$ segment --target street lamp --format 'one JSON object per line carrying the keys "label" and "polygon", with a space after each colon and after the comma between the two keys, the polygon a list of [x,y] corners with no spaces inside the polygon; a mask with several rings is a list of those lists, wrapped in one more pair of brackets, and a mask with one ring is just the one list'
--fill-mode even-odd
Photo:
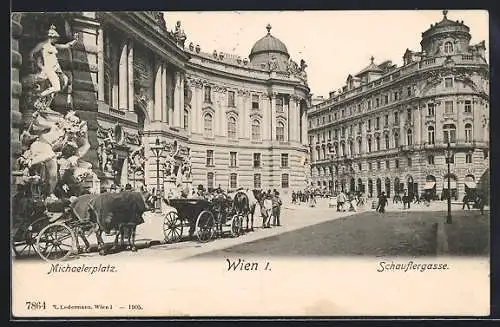
{"label": "street lamp", "polygon": [[151,148],[152,151],[156,158],[156,184],[157,184],[156,189],[156,193],[158,196],[158,200],[159,198],[160,183],[159,174],[159,169],[160,157],[162,153],[163,149],[163,147],[160,143],[160,141],[158,137],[157,137],[155,141],[155,143]]}
{"label": "street lamp", "polygon": [[447,147],[445,154],[447,162],[447,182],[448,186],[447,207],[447,216],[446,221],[447,225],[452,223],[451,206],[451,188],[450,190],[451,185],[450,178],[451,178],[450,173],[450,163],[452,155],[451,147],[450,142],[448,142]]}

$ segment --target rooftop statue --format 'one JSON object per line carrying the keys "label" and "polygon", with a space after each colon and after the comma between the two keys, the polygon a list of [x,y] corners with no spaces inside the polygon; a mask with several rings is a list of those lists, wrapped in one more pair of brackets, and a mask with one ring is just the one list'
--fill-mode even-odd
{"label": "rooftop statue", "polygon": [[183,47],[184,47],[185,42],[187,37],[186,36],[183,29],[181,27],[181,21],[177,21],[174,32],[174,36],[176,40],[177,44],[178,44]]}
{"label": "rooftop statue", "polygon": [[[56,94],[64,90],[69,85],[69,78],[61,69],[57,56],[59,49],[70,49],[77,41],[77,34],[74,35],[74,40],[64,44],[56,43],[60,37],[54,25],[51,25],[48,31],[46,39],[38,44],[29,52],[29,61],[34,64],[35,77],[37,84],[35,91],[40,91],[42,82],[48,81],[49,86],[35,96],[35,100],[33,104],[36,110],[48,110],[51,103]],[[68,103],[71,103],[71,98],[68,94]]]}

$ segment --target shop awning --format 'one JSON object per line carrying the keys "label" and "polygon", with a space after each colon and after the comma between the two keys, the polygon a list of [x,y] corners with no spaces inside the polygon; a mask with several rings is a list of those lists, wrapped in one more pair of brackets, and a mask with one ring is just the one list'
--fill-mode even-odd
{"label": "shop awning", "polygon": [[476,183],[473,181],[465,181],[464,183],[467,188],[474,189],[476,188]]}
{"label": "shop awning", "polygon": [[426,190],[433,189],[435,186],[436,182],[432,181],[427,181],[424,186],[424,190]]}
{"label": "shop awning", "polygon": [[[450,189],[455,189],[457,188],[456,181],[451,180],[450,183]],[[443,189],[448,189],[448,181],[445,179],[443,186]]]}

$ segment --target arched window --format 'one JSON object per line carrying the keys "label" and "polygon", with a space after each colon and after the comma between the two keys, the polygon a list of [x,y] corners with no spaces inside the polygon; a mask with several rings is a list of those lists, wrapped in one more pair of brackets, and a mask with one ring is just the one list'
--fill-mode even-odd
{"label": "arched window", "polygon": [[433,145],[434,143],[435,145],[435,130],[433,126],[429,126],[428,129],[428,143]]}
{"label": "arched window", "polygon": [[388,134],[385,134],[385,148],[388,149],[390,148],[390,139]]}
{"label": "arched window", "polygon": [[444,144],[445,143],[452,143],[456,142],[456,126],[453,124],[445,124],[443,127]]}
{"label": "arched window", "polygon": [[212,114],[208,113],[207,112],[204,116],[204,128],[205,136],[213,136],[213,119]]}
{"label": "arched window", "polygon": [[412,145],[412,140],[413,142],[412,135],[412,131],[413,130],[409,129],[407,131],[407,145]]}
{"label": "arched window", "polygon": [[322,150],[323,158],[326,159],[326,148],[324,147],[322,147]]}
{"label": "arched window", "polygon": [[447,53],[452,53],[453,51],[453,43],[449,41],[445,43],[444,48],[444,52]]}
{"label": "arched window", "polygon": [[367,140],[368,152],[372,152],[372,142],[371,138],[368,138]]}
{"label": "arched window", "polygon": [[336,155],[340,155],[339,152],[338,144],[336,143],[334,146],[334,151]]}
{"label": "arched window", "polygon": [[317,148],[317,160],[321,160],[321,153],[320,148]]}
{"label": "arched window", "polygon": [[261,136],[261,133],[260,122],[256,119],[252,121],[252,140],[260,140]]}
{"label": "arched window", "polygon": [[184,123],[184,130],[186,130],[186,132],[189,128],[189,112],[188,110],[184,110],[184,117],[183,115]]}
{"label": "arched window", "polygon": [[341,154],[342,156],[346,155],[346,152],[345,143],[341,143]]}
{"label": "arched window", "polygon": [[399,133],[395,133],[394,136],[394,144],[395,148],[398,148],[399,146],[400,137],[399,139]]}
{"label": "arched window", "polygon": [[351,140],[349,143],[349,147],[350,155],[353,155],[355,153],[354,148],[354,144]]}
{"label": "arched window", "polygon": [[472,125],[469,123],[468,122],[465,126],[465,142],[468,143],[472,142]]}
{"label": "arched window", "polygon": [[361,138],[359,139],[358,140],[358,152],[356,153],[361,154],[362,148],[362,142]]}
{"label": "arched window", "polygon": [[376,150],[379,151],[380,151],[380,136],[377,136],[376,139]]}
{"label": "arched window", "polygon": [[279,141],[284,141],[284,123],[282,122],[278,122],[276,128],[276,140]]}
{"label": "arched window", "polygon": [[235,139],[236,137],[236,119],[233,117],[229,117],[227,121],[228,138]]}

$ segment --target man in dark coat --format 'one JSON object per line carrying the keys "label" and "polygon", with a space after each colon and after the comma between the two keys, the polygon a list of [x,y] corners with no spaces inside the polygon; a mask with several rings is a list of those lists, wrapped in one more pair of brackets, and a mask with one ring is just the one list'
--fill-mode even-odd
{"label": "man in dark coat", "polygon": [[378,201],[378,205],[377,210],[378,212],[383,213],[385,212],[385,207],[388,201],[387,200],[387,196],[386,198],[385,192],[382,192],[379,197]]}

